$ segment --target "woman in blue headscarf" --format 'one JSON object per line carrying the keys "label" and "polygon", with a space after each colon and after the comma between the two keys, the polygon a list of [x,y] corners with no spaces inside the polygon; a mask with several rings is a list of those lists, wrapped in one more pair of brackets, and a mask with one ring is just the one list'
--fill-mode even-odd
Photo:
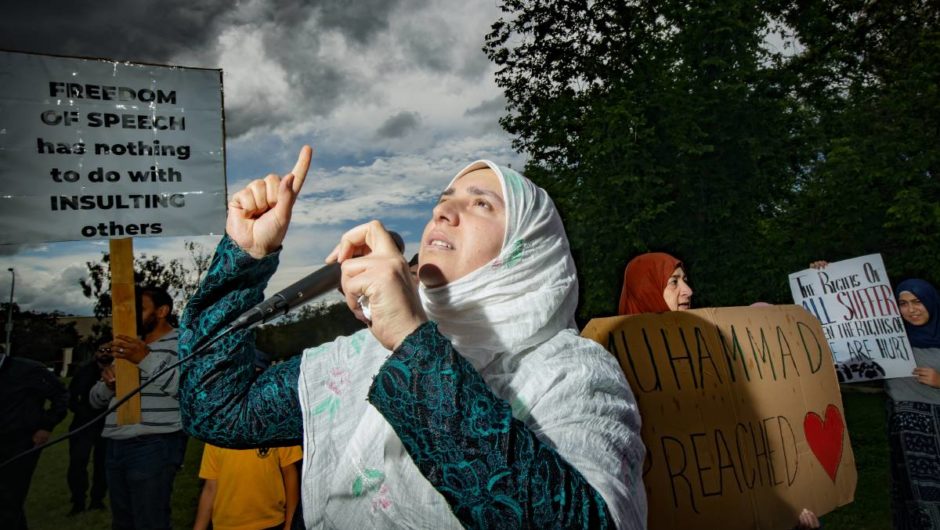
{"label": "woman in blue headscarf", "polygon": [[898,306],[911,344],[916,365],[911,377],[888,379],[885,384],[889,410],[888,427],[891,452],[893,525],[895,529],[940,528],[940,297],[932,284],[920,279],[902,281],[896,288]]}

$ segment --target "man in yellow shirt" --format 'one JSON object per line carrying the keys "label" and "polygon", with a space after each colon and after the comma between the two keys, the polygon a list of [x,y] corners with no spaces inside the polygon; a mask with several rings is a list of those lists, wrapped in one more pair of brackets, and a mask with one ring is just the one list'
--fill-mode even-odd
{"label": "man in yellow shirt", "polygon": [[199,474],[205,481],[199,503],[194,530],[206,530],[211,519],[214,530],[289,530],[299,499],[299,473],[295,464],[302,458],[301,446],[237,450],[220,448],[206,443]]}

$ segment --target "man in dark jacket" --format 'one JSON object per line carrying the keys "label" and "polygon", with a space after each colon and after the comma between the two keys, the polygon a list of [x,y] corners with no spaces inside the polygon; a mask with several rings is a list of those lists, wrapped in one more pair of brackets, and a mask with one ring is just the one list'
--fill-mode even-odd
{"label": "man in dark jacket", "polygon": [[[67,414],[68,392],[58,378],[38,362],[18,357],[6,357],[0,365],[0,463],[35,446],[41,445],[48,441],[52,430]],[[39,451],[11,462],[0,471],[0,520],[5,528],[16,530],[27,529],[24,504],[32,476],[39,458]]]}
{"label": "man in dark jacket", "polygon": [[[86,492],[89,486],[88,467],[89,459],[93,451],[93,472],[88,509],[105,509],[103,500],[107,492],[107,487],[105,467],[106,445],[105,440],[101,435],[104,425],[103,416],[97,422],[69,438],[69,464],[67,478],[71,496],[72,507],[69,514],[73,515],[85,510]],[[101,368],[110,365],[112,360],[104,349],[99,349],[93,359],[82,365],[77,369],[69,386],[69,407],[74,414],[69,430],[73,431],[100,415],[102,411],[92,407],[89,402],[89,391],[101,378]]]}

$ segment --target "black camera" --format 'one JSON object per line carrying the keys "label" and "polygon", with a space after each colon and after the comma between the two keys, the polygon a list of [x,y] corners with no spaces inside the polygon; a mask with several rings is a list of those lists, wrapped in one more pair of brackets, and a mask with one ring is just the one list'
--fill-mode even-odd
{"label": "black camera", "polygon": [[109,354],[102,355],[96,356],[96,362],[104,366],[110,365],[114,359],[113,355]]}

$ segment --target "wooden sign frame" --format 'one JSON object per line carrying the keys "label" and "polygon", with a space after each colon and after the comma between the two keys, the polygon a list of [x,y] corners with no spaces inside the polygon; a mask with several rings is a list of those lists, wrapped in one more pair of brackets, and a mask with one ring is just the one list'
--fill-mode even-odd
{"label": "wooden sign frame", "polygon": [[[137,336],[135,282],[133,260],[133,238],[110,239],[111,294],[112,302],[112,326],[114,335]],[[123,397],[139,386],[140,382],[139,370],[136,364],[122,359],[115,359],[116,383],[116,396]],[[141,416],[140,394],[138,393],[117,409],[117,425],[140,424]]]}

